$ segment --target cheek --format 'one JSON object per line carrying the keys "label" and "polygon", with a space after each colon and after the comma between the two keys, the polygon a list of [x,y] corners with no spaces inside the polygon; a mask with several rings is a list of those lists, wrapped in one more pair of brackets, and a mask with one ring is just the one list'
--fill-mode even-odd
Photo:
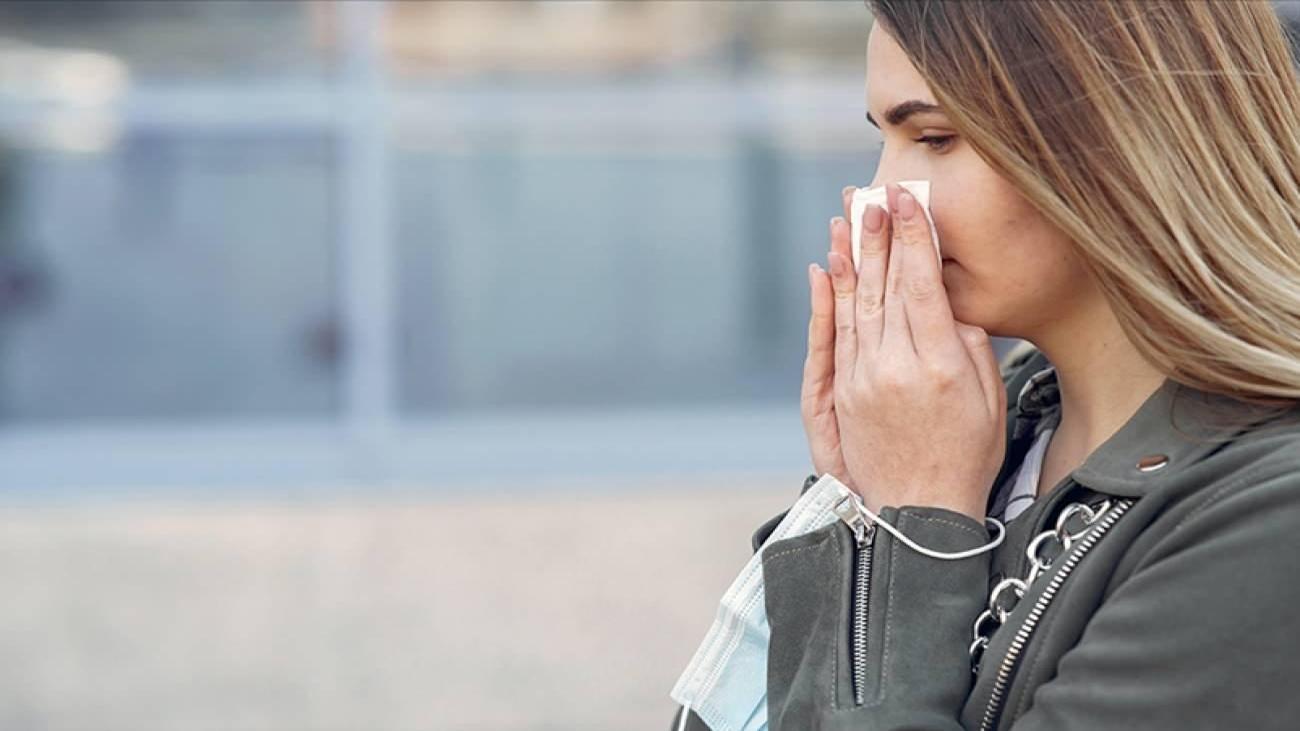
{"label": "cheek", "polygon": [[[957,260],[959,268],[976,277],[994,279],[1009,277],[1020,278],[1019,274],[1045,267],[1051,270],[1060,267],[1059,260],[1064,252],[1056,251],[1060,237],[1052,226],[1000,179],[983,175],[971,175],[964,178],[945,179],[941,189],[937,186],[930,203],[943,255]],[[959,191],[983,191],[979,196],[962,196]]]}
{"label": "cheek", "polygon": [[993,330],[1001,324],[1018,319],[1017,313],[1054,311],[1071,298],[1068,293],[1080,280],[1083,270],[1071,253],[1068,242],[1034,212],[1030,214],[1000,215],[992,208],[978,209],[948,209],[941,224],[936,213],[936,222],[944,255],[956,260],[944,265],[943,274],[954,316],[959,320]]}
{"label": "cheek", "polygon": [[[977,260],[990,254],[990,242],[996,241],[1002,231],[1007,230],[1007,201],[1002,193],[1000,181],[989,181],[986,176],[971,172],[954,174],[950,172],[932,184],[930,207],[943,256],[974,264]],[[976,195],[969,195],[968,191],[982,191]]]}
{"label": "cheek", "polygon": [[930,204],[943,255],[956,260],[943,267],[943,277],[954,315],[960,321],[983,327],[995,335],[1022,328],[1026,317],[1052,317],[1071,307],[1085,274],[1068,241],[1013,188],[979,160],[956,160],[933,185]]}

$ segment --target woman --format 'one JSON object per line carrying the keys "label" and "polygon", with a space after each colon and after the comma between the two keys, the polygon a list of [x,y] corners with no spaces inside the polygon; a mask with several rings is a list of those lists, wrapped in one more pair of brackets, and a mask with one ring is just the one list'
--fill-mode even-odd
{"label": "woman", "polygon": [[[867,44],[867,107],[885,142],[874,185],[889,184],[889,209],[864,214],[860,270],[853,269],[848,222],[833,219],[827,271],[810,266],[812,313],[801,403],[816,474],[803,488],[844,485],[862,500],[838,520],[799,535],[767,540],[780,515],[759,529],[768,639],[765,726],[774,729],[1282,729],[1300,723],[1300,440],[1300,83],[1281,23],[1267,2],[1129,0],[1078,2],[868,0],[875,19]],[[931,179],[931,209],[944,260],[934,257],[926,218],[892,180]],[[989,335],[1021,338],[1034,346],[997,367]],[[692,711],[679,726],[707,728]],[[759,712],[743,728],[764,727]]]}

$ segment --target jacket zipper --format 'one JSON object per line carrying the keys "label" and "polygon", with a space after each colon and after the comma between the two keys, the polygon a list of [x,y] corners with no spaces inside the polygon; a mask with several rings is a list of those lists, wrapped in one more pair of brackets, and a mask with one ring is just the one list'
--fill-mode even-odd
{"label": "jacket zipper", "polygon": [[851,678],[855,705],[863,705],[865,701],[865,678],[867,663],[868,612],[875,526],[860,508],[858,495],[853,494],[839,501],[834,510],[849,527],[853,534],[855,542],[853,561],[854,578],[853,582],[850,632]]}
{"label": "jacket zipper", "polygon": [[1038,623],[1062,585],[1083,557],[1133,504],[1134,500],[1123,500],[1114,504],[1098,524],[1086,535],[1054,574],[1017,631],[999,668],[987,707],[979,731],[993,731],[999,719],[1007,690],[1016,665]]}

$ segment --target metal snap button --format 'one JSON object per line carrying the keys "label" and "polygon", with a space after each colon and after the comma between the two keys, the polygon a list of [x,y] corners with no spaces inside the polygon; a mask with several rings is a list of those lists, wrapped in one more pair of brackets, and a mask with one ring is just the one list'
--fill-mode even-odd
{"label": "metal snap button", "polygon": [[1163,454],[1153,454],[1145,456],[1139,460],[1136,466],[1141,472],[1152,472],[1163,468],[1168,464],[1169,458]]}

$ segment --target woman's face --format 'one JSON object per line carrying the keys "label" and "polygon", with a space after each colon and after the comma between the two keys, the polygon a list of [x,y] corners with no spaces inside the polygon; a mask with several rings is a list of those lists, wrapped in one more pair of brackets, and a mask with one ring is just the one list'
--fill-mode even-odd
{"label": "woman's face", "polygon": [[943,278],[956,320],[982,327],[993,336],[1032,338],[1050,326],[1068,321],[1071,312],[1096,295],[1084,268],[1067,240],[961,138],[942,111],[922,111],[890,120],[890,110],[911,100],[936,104],[928,85],[902,50],[879,23],[873,23],[867,46],[867,106],[870,117],[881,129],[883,149],[872,187],[903,180],[926,179],[931,181],[930,205],[944,259]]}

